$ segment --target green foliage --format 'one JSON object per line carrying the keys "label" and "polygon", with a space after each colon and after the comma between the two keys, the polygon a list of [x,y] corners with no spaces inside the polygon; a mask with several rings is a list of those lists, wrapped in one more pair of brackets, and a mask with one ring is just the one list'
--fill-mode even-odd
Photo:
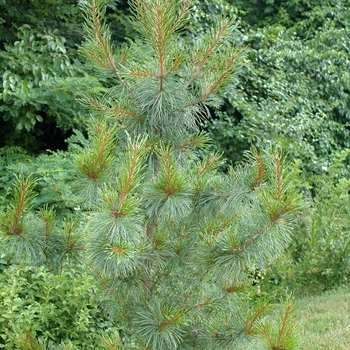
{"label": "green foliage", "polygon": [[[47,143],[53,149],[58,148],[57,144],[62,141],[60,135],[77,126],[82,127],[86,113],[76,101],[80,88],[86,88],[90,86],[93,91],[98,92],[98,86],[94,87],[94,79],[84,76],[78,64],[72,64],[66,52],[65,38],[59,35],[57,31],[50,31],[44,28],[42,32],[25,25],[19,28],[16,41],[13,46],[7,45],[5,51],[0,52],[0,61],[4,71],[2,78],[2,88],[0,92],[0,117],[4,126],[1,131],[3,139],[1,146],[12,145],[21,146],[36,152]],[[71,90],[75,91],[72,95]]]}
{"label": "green foliage", "polygon": [[[192,9],[191,18],[187,27],[185,34],[191,38],[191,40],[195,40],[199,37],[204,34],[214,26],[219,17],[228,17],[234,19],[239,23],[238,16],[240,14],[242,14],[235,6],[230,4],[226,1],[218,0],[194,0]],[[229,39],[232,40],[236,40],[235,35]]]}
{"label": "green foliage", "polygon": [[[286,255],[276,263],[271,275],[269,271],[261,286],[263,295],[284,293],[286,288],[301,292],[326,290],[345,283],[349,280],[349,242],[347,221],[348,201],[349,142],[349,62],[348,57],[349,45],[349,3],[345,1],[286,1],[251,2],[229,1],[247,13],[238,15],[250,24],[242,22],[237,41],[241,41],[250,48],[247,55],[252,64],[240,77],[240,81],[236,86],[227,88],[222,95],[224,104],[214,111],[215,118],[205,125],[215,141],[213,145],[233,163],[241,162],[244,151],[253,145],[264,148],[272,144],[279,144],[293,161],[295,167],[304,171],[295,180],[310,196],[311,209],[303,213],[296,229],[298,233]],[[202,24],[204,28],[211,19]]]}
{"label": "green foliage", "polygon": [[338,154],[334,159],[333,163],[323,167],[323,173],[312,178],[313,187],[308,185],[308,181],[301,175],[300,186],[308,186],[305,190],[309,195],[309,208],[303,212],[295,229],[298,233],[287,250],[281,258],[277,260],[273,266],[261,271],[255,281],[261,288],[262,296],[271,298],[275,298],[284,295],[286,291],[292,291],[297,295],[313,294],[334,289],[340,286],[347,285],[350,277],[350,264],[349,257],[350,241],[348,220],[349,200],[349,182],[347,178],[348,170],[343,163],[348,159],[349,149]]}
{"label": "green foliage", "polygon": [[[248,152],[244,163],[222,175],[217,169],[224,163],[219,154],[208,151],[208,136],[200,132],[201,123],[222,101],[220,95],[244,69],[246,52],[238,46],[236,21],[222,17],[192,42],[182,35],[190,19],[192,0],[131,1],[135,39],[119,47],[113,47],[113,34],[103,20],[107,11],[108,1],[82,0],[80,4],[84,12],[87,34],[81,52],[91,63],[104,87],[95,78],[75,79],[76,69],[58,75],[53,67],[50,78],[40,80],[34,87],[39,90],[58,81],[71,89],[81,81],[96,83],[91,89],[84,84],[76,91],[87,90],[81,99],[93,114],[88,141],[79,130],[71,140],[70,150],[73,155],[62,152],[41,156],[28,165],[3,163],[3,170],[24,168],[24,175],[16,180],[12,199],[5,195],[0,221],[0,262],[6,278],[13,283],[0,294],[4,312],[1,320],[8,331],[2,333],[5,348],[54,349],[90,348],[121,349],[236,349],[259,348],[268,337],[268,350],[285,343],[288,350],[294,347],[294,342],[287,343],[289,334],[270,332],[264,320],[268,308],[260,305],[250,286],[252,269],[266,269],[284,250],[292,239],[292,229],[304,204],[293,183],[296,174],[288,170],[285,157],[274,149]],[[117,325],[117,329],[100,313],[90,276],[77,270],[77,261],[85,264],[103,291],[105,309]],[[77,209],[73,218],[57,219],[52,205],[42,205],[44,197],[36,196],[35,188],[59,207],[75,208],[77,203],[83,211],[83,217]],[[80,198],[69,203],[70,189],[64,186],[70,176]],[[45,191],[45,184],[63,185],[59,197],[50,197],[57,189]],[[278,330],[293,321],[288,309]],[[7,267],[14,264],[39,265],[35,268]],[[45,38],[35,34],[33,41],[38,42]],[[24,89],[21,79],[13,87]],[[37,165],[50,159],[45,169]],[[73,162],[76,166],[73,174],[69,168]],[[49,60],[44,67],[55,64]],[[76,103],[67,102],[68,109]],[[54,54],[51,43],[48,52]],[[47,271],[62,272],[55,275]]]}
{"label": "green foliage", "polygon": [[309,18],[311,12],[314,10],[323,12],[325,8],[331,8],[336,9],[346,4],[346,1],[326,0],[287,0],[289,1],[273,0],[225,0],[229,3],[235,6],[244,14],[243,19],[252,26],[261,27],[266,27],[275,24],[281,24],[286,27],[292,27],[295,23],[300,22]]}
{"label": "green foliage", "polygon": [[[181,12],[170,20],[165,13],[168,7],[168,3],[164,2],[159,10],[163,21],[168,21],[161,24],[162,33],[158,33],[151,23],[157,22],[157,12],[153,6],[151,14],[153,18],[136,17],[139,22],[135,27],[145,42],[137,41],[131,44],[129,48],[116,51],[110,45],[111,37],[110,33],[104,24],[98,21],[105,10],[104,6],[92,17],[88,17],[86,25],[88,35],[81,52],[98,67],[102,67],[98,73],[110,77],[114,77],[115,83],[102,100],[97,99],[92,96],[86,97],[86,102],[94,112],[116,119],[132,134],[146,132],[150,135],[175,143],[179,149],[189,135],[198,129],[196,123],[197,114],[205,113],[197,107],[205,101],[208,105],[215,104],[215,95],[220,87],[224,86],[229,76],[241,70],[243,51],[225,41],[234,29],[232,21],[223,20],[216,29],[208,32],[205,38],[194,45],[193,50],[184,50],[180,39],[176,41],[171,40],[179,27],[186,23],[185,11]],[[143,11],[142,3],[135,2],[133,11]],[[224,59],[219,63],[213,58],[220,52]],[[154,40],[156,35],[162,35],[160,46]],[[92,5],[85,1],[85,11],[87,12]],[[176,95],[167,93],[168,88],[176,90]],[[142,107],[140,99],[144,101],[149,101],[149,105]],[[178,2],[178,7],[184,6],[188,7],[189,3]],[[119,96],[118,103],[113,102],[115,94]],[[142,58],[146,56],[150,58],[146,64]],[[125,68],[125,61],[129,62],[130,68]],[[209,45],[215,39],[215,45]],[[203,70],[207,74],[200,74]]]}
{"label": "green foliage", "polygon": [[76,190],[80,191],[80,196],[83,200],[84,206],[88,208],[91,204],[95,202],[97,194],[96,190],[101,187],[106,180],[112,175],[112,170],[113,160],[111,153],[115,150],[115,136],[113,130],[107,130],[108,126],[105,124],[97,121],[97,126],[90,134],[90,143],[86,141],[84,137],[82,140],[82,135],[76,135],[77,142],[82,141],[84,144],[84,152],[77,156],[75,162],[79,174],[87,174],[87,181],[79,180],[75,185]]}
{"label": "green foliage", "polygon": [[34,90],[50,78],[58,76],[66,76],[72,75],[72,69],[64,44],[65,39],[57,35],[58,33],[49,31],[42,33],[38,33],[27,25],[19,28],[17,35],[18,41],[14,42],[14,46],[7,46],[7,50],[1,54],[2,64],[4,71],[2,79],[3,91],[2,89],[1,98],[3,102],[1,109],[4,121],[10,118],[18,118],[15,123],[17,129],[30,131],[37,121],[42,122],[43,118],[39,113],[40,109],[40,105],[44,103],[48,104],[48,98],[43,98],[45,89]]}
{"label": "green foliage", "polygon": [[[89,68],[77,60],[77,45],[82,41],[82,25],[83,17],[78,8],[76,0],[64,1],[58,1],[46,0],[42,1],[32,0],[20,1],[16,0],[0,1],[0,63],[3,69],[1,80],[0,97],[0,147],[6,146],[21,146],[31,153],[37,153],[47,149],[54,150],[67,148],[63,140],[71,135],[73,128],[84,129],[87,113],[77,101],[81,91],[91,89],[91,93],[101,93],[97,80],[89,76]],[[117,11],[116,0],[111,0],[106,2],[108,6],[109,17],[119,22],[112,28],[118,31],[118,35],[113,35],[121,41],[126,30],[119,20],[123,18],[123,10]]]}
{"label": "green foliage", "polygon": [[0,338],[0,348],[7,349],[33,349],[104,349],[98,344],[102,343],[101,337],[113,332],[114,328],[113,323],[105,316],[101,307],[102,301],[96,292],[96,287],[92,277],[78,269],[63,269],[60,275],[55,275],[43,268],[12,266],[5,270],[0,276]]}
{"label": "green foliage", "polygon": [[81,36],[81,30],[79,27],[82,21],[82,17],[77,5],[77,1],[73,0],[68,1],[58,0],[45,0],[41,1],[35,0],[28,0],[24,1],[16,0],[0,0],[0,11],[1,15],[0,20],[1,36],[0,34],[1,50],[4,44],[13,44],[18,29],[24,25],[28,25],[37,28],[44,28],[57,29],[68,38],[70,45],[73,46],[77,41],[77,35]]}

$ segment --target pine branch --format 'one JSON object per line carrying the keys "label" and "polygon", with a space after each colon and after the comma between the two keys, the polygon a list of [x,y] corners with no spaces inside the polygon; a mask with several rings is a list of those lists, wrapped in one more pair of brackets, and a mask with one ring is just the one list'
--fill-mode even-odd
{"label": "pine branch", "polygon": [[265,306],[260,307],[258,311],[249,319],[246,320],[245,327],[245,332],[247,335],[251,335],[256,333],[257,332],[257,328],[256,326],[259,321],[262,317],[262,315],[266,312],[267,308],[267,305],[263,305]]}
{"label": "pine branch", "polygon": [[256,177],[251,184],[251,190],[252,192],[262,185],[265,179],[265,172],[266,174],[265,165],[263,159],[263,157],[259,154],[255,152],[252,155],[253,158],[256,165]]}
{"label": "pine branch", "polygon": [[[245,251],[259,239],[264,233],[268,232],[268,231],[275,222],[276,221],[270,221],[267,225],[262,228],[259,232],[243,245],[243,247],[238,249],[236,248],[234,248],[234,250],[235,254],[239,255]],[[277,221],[277,218],[276,219]]]}
{"label": "pine branch", "polygon": [[195,57],[194,57],[191,69],[192,73],[191,75],[191,79],[185,84],[184,88],[187,89],[193,83],[200,73],[207,62],[209,57],[213,54],[221,40],[226,37],[228,28],[229,28],[230,24],[229,20],[225,20],[217,31],[210,40],[210,44],[204,53],[197,52]]}
{"label": "pine branch", "polygon": [[113,72],[116,76],[124,88],[132,95],[134,95],[128,85],[121,76],[119,70],[115,64],[111,48],[110,38],[110,34],[104,23],[100,22],[106,12],[106,8],[101,0],[81,0],[79,3],[85,14],[86,26],[89,38],[86,42],[85,47],[82,51],[87,57],[96,62],[102,67]]}
{"label": "pine branch", "polygon": [[197,178],[198,180],[202,178],[203,175],[210,171],[214,169],[219,165],[220,157],[218,154],[212,154],[210,158],[207,159],[203,162],[198,170],[197,174]]}
{"label": "pine branch", "polygon": [[106,123],[97,122],[94,132],[91,147],[88,152],[84,153],[76,159],[77,166],[81,173],[85,175],[89,179],[95,182],[102,179],[111,165],[113,161],[112,151],[115,145],[114,146],[115,141],[114,130],[109,130]]}
{"label": "pine branch", "polygon": [[204,301],[202,302],[197,304],[192,307],[195,309],[208,306],[212,306],[212,302],[210,301]]}
{"label": "pine branch", "polygon": [[[141,122],[145,121],[143,117],[139,116],[134,112],[131,109],[120,106],[111,105],[106,105],[102,103],[97,99],[92,97],[93,96],[89,96],[83,99],[82,98],[82,102],[87,104],[88,106],[92,107],[95,112],[101,113],[106,116],[114,118],[126,116]],[[117,119],[121,124],[122,120]]]}
{"label": "pine branch", "polygon": [[183,62],[184,58],[182,55],[178,55],[178,56],[174,58],[172,66],[169,69],[164,75],[164,79],[165,79],[175,72],[175,71],[180,65]]}
{"label": "pine branch", "polygon": [[176,21],[173,25],[172,31],[171,31],[173,35],[178,29],[179,29],[183,26],[183,22],[190,8],[190,3],[191,5],[192,0],[185,0],[181,9],[178,14]]}
{"label": "pine branch", "polygon": [[129,110],[124,108],[112,107],[108,112],[107,110],[108,115],[111,115],[111,111],[113,114],[112,116],[118,115],[116,116],[127,116],[132,118],[136,120],[141,122],[144,121],[144,118],[139,116],[135,113]]}
{"label": "pine branch", "polygon": [[277,321],[273,315],[269,317],[257,328],[263,341],[267,345],[268,349],[275,350],[282,350],[289,349],[287,350],[299,349],[299,329],[300,325],[296,318],[295,310],[295,306],[290,300],[282,305]]}
{"label": "pine branch", "polygon": [[224,66],[222,67],[219,66],[216,68],[219,73],[218,77],[212,82],[205,87],[201,97],[198,99],[187,105],[191,106],[203,103],[205,101],[215,93],[218,89],[224,85],[228,78],[232,79],[233,70],[238,70],[238,64],[241,60],[240,54],[238,53],[233,53],[230,57],[226,58]]}
{"label": "pine branch", "polygon": [[79,223],[76,217],[75,219],[67,218],[64,222],[63,232],[65,236],[64,245],[64,251],[63,253],[67,258],[78,261],[79,254],[85,250],[84,241],[82,237],[77,230]]}
{"label": "pine branch", "polygon": [[184,312],[185,311],[178,307],[171,307],[166,304],[161,306],[158,301],[153,301],[152,303],[148,303],[145,307],[140,308],[133,318],[133,323],[137,332],[143,339],[143,343],[147,346],[149,346],[154,349],[177,349],[181,342],[183,334],[182,328],[185,322]]}
{"label": "pine branch", "polygon": [[139,77],[156,76],[158,79],[159,88],[158,89],[159,93],[163,92],[165,79],[173,73],[183,60],[182,55],[177,55],[169,69],[167,67],[166,58],[168,54],[170,42],[175,32],[181,28],[190,6],[191,0],[182,1],[176,0],[153,0],[148,2],[137,0],[131,3],[132,9],[137,20],[142,27],[138,27],[150,45],[154,46],[154,50],[156,54],[158,65],[158,71],[154,74],[149,72],[139,73],[133,72],[132,74]]}
{"label": "pine branch", "polygon": [[13,202],[6,212],[5,217],[0,225],[2,228],[4,233],[9,236],[21,235],[24,231],[23,221],[26,213],[30,208],[31,204],[33,200],[36,195],[34,189],[36,182],[29,177],[26,180],[22,177],[17,177],[14,186]]}
{"label": "pine branch", "polygon": [[158,37],[157,44],[158,57],[159,67],[159,92],[163,92],[163,87],[165,64],[164,60],[165,60],[164,33],[164,25],[163,21],[164,19],[162,15],[163,15],[160,8],[159,7],[159,2],[157,2],[157,10],[156,8],[157,16],[156,26],[157,30],[157,39]]}
{"label": "pine branch", "polygon": [[141,173],[143,166],[143,158],[147,150],[146,145],[146,139],[141,139],[140,139],[129,145],[128,149],[125,156],[123,170],[119,177],[117,185],[117,189],[119,194],[118,203],[114,210],[113,208],[112,214],[117,218],[125,214],[124,203],[128,196],[132,195],[141,181],[142,179]]}
{"label": "pine branch", "polygon": [[209,145],[210,141],[211,141],[208,136],[204,133],[200,133],[195,135],[191,135],[190,137],[186,137],[178,147],[178,148],[181,152],[185,152],[191,147],[198,149],[199,148],[203,148]]}

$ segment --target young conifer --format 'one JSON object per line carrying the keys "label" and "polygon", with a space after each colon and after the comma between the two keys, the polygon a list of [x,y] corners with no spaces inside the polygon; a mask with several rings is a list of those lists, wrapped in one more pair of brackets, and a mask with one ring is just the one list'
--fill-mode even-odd
{"label": "young conifer", "polygon": [[99,278],[111,300],[109,309],[119,325],[123,349],[259,349],[260,323],[267,307],[252,308],[248,303],[249,269],[266,267],[291,241],[292,224],[302,205],[300,197],[293,187],[291,175],[287,173],[283,156],[272,152],[250,152],[246,163],[223,174],[218,169],[222,162],[218,154],[198,157],[198,149],[207,146],[208,138],[198,130],[200,119],[208,116],[206,107],[217,103],[217,93],[239,73],[244,61],[244,50],[231,45],[235,25],[234,20],[222,18],[212,30],[195,42],[189,42],[181,36],[191,13],[192,0],[131,0],[130,4],[138,36],[123,47],[113,48],[110,31],[103,20],[107,3],[102,0],[81,0],[80,4],[85,14],[87,36],[81,51],[108,83],[104,97],[86,96],[84,100],[95,116],[93,136],[90,145],[76,159],[79,187],[88,214],[85,226],[87,263]]}

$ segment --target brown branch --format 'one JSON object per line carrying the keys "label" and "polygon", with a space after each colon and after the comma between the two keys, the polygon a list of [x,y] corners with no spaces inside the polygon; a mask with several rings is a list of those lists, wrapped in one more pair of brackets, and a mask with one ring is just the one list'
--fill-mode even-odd
{"label": "brown branch", "polygon": [[251,191],[253,191],[263,183],[265,174],[265,168],[261,155],[257,154],[255,156],[255,160],[257,164],[257,168],[258,172],[256,180],[252,183],[251,187]]}
{"label": "brown branch", "polygon": [[130,191],[130,188],[134,178],[137,171],[137,163],[139,155],[140,148],[139,147],[135,147],[130,161],[129,162],[130,165],[126,180],[120,192],[119,197],[118,203],[116,208],[112,210],[112,214],[117,218],[125,214],[126,212],[122,210],[121,210],[123,203]]}
{"label": "brown branch", "polygon": [[236,286],[232,285],[232,286],[226,288],[226,290],[228,294],[241,291],[245,290],[246,286],[242,285],[240,286]]}
{"label": "brown branch", "polygon": [[242,248],[236,249],[235,250],[235,254],[237,254],[237,255],[243,252],[248,248],[261,236],[273,225],[275,221],[271,221],[263,228],[253,237],[247,242],[246,243]]}
{"label": "brown branch", "polygon": [[[106,132],[98,148],[98,152],[96,156],[94,158],[92,169],[87,169],[89,168],[85,165],[87,164],[82,164],[83,169],[86,171],[86,175],[91,179],[95,181],[98,180],[101,170],[104,170],[107,160],[107,158],[104,162],[100,163],[100,161],[103,156],[111,136],[111,132]],[[100,125],[98,125],[98,131],[100,131]]]}
{"label": "brown branch", "polygon": [[[193,74],[192,78],[186,83],[184,88],[187,89],[193,82],[205,64],[208,58],[217,45],[218,43],[224,35],[224,34],[228,27],[226,23],[219,31],[209,47],[204,54],[197,67]],[[193,68],[196,62],[195,61],[192,67]]]}
{"label": "brown branch", "polygon": [[0,226],[6,227],[6,234],[10,236],[20,235],[23,233],[23,229],[20,224],[21,217],[24,211],[27,198],[29,190],[30,190],[29,185],[27,182],[22,182],[22,186],[20,189],[20,197],[19,202],[15,209],[13,221],[9,220],[7,224],[3,224]]}
{"label": "brown branch", "polygon": [[163,155],[163,160],[165,168],[166,177],[167,183],[166,187],[164,190],[168,197],[180,191],[182,187],[181,184],[177,186],[174,185],[174,183],[172,173],[171,160],[170,162],[169,155],[165,152],[163,152],[162,157]]}
{"label": "brown branch", "polygon": [[166,78],[171,74],[172,74],[182,61],[183,57],[181,56],[177,56],[173,63],[173,64],[169,70],[165,73],[164,78]]}
{"label": "brown branch", "polygon": [[179,147],[179,148],[181,152],[185,152],[186,147],[195,146],[197,146],[202,144],[204,143],[200,140],[196,139],[182,143]]}
{"label": "brown branch", "polygon": [[87,100],[88,103],[94,107],[99,111],[106,114],[110,111],[116,112],[117,114],[129,116],[140,121],[144,121],[144,118],[139,116],[135,113],[127,109],[123,108],[115,107],[107,108],[105,107],[96,100],[90,97]]}
{"label": "brown branch", "polygon": [[110,109],[115,112],[122,115],[126,115],[131,117],[140,121],[144,121],[144,118],[139,116],[133,112],[129,110],[122,108],[114,107]]}
{"label": "brown branch", "polygon": [[47,217],[44,218],[45,231],[45,235],[46,237],[50,236],[50,225],[49,218]]}
{"label": "brown branch", "polygon": [[245,329],[245,333],[248,335],[250,335],[254,333],[254,325],[261,316],[265,311],[267,309],[267,305],[264,305],[259,309],[251,320],[247,321],[246,320]]}
{"label": "brown branch", "polygon": [[87,100],[88,103],[96,108],[97,111],[98,109],[98,111],[106,113],[107,111],[107,109],[101,104],[96,100],[91,97],[88,97]]}
{"label": "brown branch", "polygon": [[[292,311],[292,305],[290,304],[289,303],[286,307],[281,323],[281,328],[279,329],[278,336],[278,340],[279,344],[283,339],[284,334],[285,335],[286,326],[287,326],[288,319]],[[292,331],[291,329],[289,333],[289,336]]]}
{"label": "brown branch", "polygon": [[197,178],[199,178],[207,171],[212,168],[215,163],[216,165],[217,159],[215,156],[216,155],[212,155],[210,162],[208,163],[201,169],[200,170],[197,175]]}
{"label": "brown branch", "polygon": [[104,62],[106,61],[102,59],[95,53],[91,52],[90,51],[87,55],[93,60],[97,61],[99,65],[103,67],[104,68],[109,70],[110,68],[109,64]]}
{"label": "brown branch", "polygon": [[212,306],[212,303],[209,301],[205,301],[200,303],[199,303],[193,306],[193,308],[197,308],[205,306]]}
{"label": "brown branch", "polygon": [[189,9],[189,5],[192,0],[186,0],[186,1],[183,6],[177,18],[176,22],[175,22],[171,31],[171,33],[174,33],[178,28],[181,22],[181,21],[185,15],[188,9]]}
{"label": "brown branch", "polygon": [[[100,160],[104,154],[105,151],[111,136],[111,132],[107,132],[101,142],[102,142],[97,154],[94,160],[94,164],[93,168],[96,169],[98,167]],[[103,169],[106,164],[106,161],[104,161],[104,162],[100,164],[100,166],[99,170]]]}
{"label": "brown branch", "polygon": [[[133,95],[132,91],[124,81],[121,76],[117,68],[114,63],[113,56],[100,28],[99,11],[98,7],[95,0],[92,0],[92,18],[94,27],[94,31],[96,35],[96,38],[98,42],[102,48],[103,53],[108,63],[108,66],[104,65],[103,66],[103,67],[108,68],[114,72],[120,82],[128,92],[132,95]],[[98,60],[99,62],[100,64],[100,60]]]}
{"label": "brown branch", "polygon": [[230,59],[227,63],[224,70],[215,83],[204,93],[202,97],[195,101],[191,103],[186,105],[186,107],[193,106],[201,103],[208,99],[220,86],[222,83],[227,77],[231,72],[233,64],[237,57],[236,55],[232,55]]}
{"label": "brown branch", "polygon": [[124,199],[130,190],[130,188],[136,172],[137,170],[137,163],[139,156],[140,149],[139,147],[135,147],[132,158],[131,157],[130,163],[130,167],[128,172],[127,179],[124,185],[120,194],[120,199],[123,200],[125,200]]}
{"label": "brown branch", "polygon": [[20,199],[19,204],[15,212],[15,216],[14,220],[12,224],[13,231],[12,235],[17,235],[22,233],[22,229],[19,227],[19,223],[21,216],[21,215],[24,210],[27,195],[28,195],[29,186],[27,182],[23,182],[23,186],[21,190]]}
{"label": "brown branch", "polygon": [[162,332],[166,326],[170,325],[177,322],[181,317],[180,316],[176,316],[174,317],[173,317],[166,321],[162,323],[158,326],[159,331],[161,331]]}
{"label": "brown branch", "polygon": [[161,12],[160,7],[159,9],[160,5],[157,1],[157,22],[156,26],[157,32],[157,46],[159,65],[159,92],[163,91],[163,85],[165,76],[164,75],[165,64],[164,59],[165,55],[164,50],[164,39],[163,35],[164,35],[163,21],[164,19]]}

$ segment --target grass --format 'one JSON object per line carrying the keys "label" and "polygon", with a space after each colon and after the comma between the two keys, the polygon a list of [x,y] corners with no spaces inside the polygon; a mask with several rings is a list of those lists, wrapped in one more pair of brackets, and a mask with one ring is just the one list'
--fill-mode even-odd
{"label": "grass", "polygon": [[300,299],[297,311],[300,318],[302,331],[301,336],[301,349],[310,350],[350,350],[350,289],[342,289],[317,296],[307,297]]}

